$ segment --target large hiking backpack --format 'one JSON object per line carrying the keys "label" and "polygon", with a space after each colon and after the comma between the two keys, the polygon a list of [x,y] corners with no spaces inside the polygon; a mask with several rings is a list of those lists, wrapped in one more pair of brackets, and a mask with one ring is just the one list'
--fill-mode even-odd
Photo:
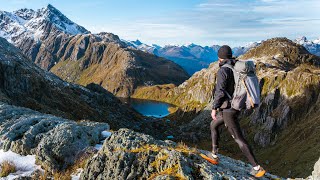
{"label": "large hiking backpack", "polygon": [[256,107],[260,104],[260,92],[259,81],[256,75],[255,65],[254,65],[253,61],[249,60],[245,60],[247,61],[236,61],[235,65],[234,66],[227,64],[226,64],[221,67],[227,67],[231,69],[232,69],[234,75],[235,85],[234,93],[232,97],[226,92],[227,96],[231,99],[231,107],[237,110],[246,109],[252,109]]}

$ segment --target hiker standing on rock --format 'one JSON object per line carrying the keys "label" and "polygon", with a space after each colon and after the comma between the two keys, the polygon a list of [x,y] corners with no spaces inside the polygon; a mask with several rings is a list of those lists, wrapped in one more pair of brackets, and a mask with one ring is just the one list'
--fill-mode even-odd
{"label": "hiker standing on rock", "polygon": [[[259,97],[254,97],[255,95],[252,97],[245,95],[245,97],[249,99],[241,101],[244,96],[238,94],[236,98],[234,92],[237,91],[237,94],[241,89],[241,85],[244,86],[244,93],[249,93],[246,85],[255,85],[257,79],[255,75],[255,68],[253,62],[249,63],[243,61],[244,65],[232,58],[232,51],[230,47],[225,45],[218,50],[219,66],[220,68],[217,73],[217,82],[215,88],[214,95],[214,99],[212,111],[211,115],[213,120],[210,125],[212,140],[212,159],[218,162],[218,144],[219,134],[218,127],[224,124],[233,138],[239,146],[241,150],[253,167],[251,174],[257,177],[261,177],[265,174],[265,170],[259,165],[247,142],[244,138],[238,121],[238,116],[241,109],[246,109],[239,106],[246,106],[246,102],[248,107],[252,105],[253,109],[255,105],[253,101],[255,98],[259,100],[257,100],[260,104],[260,91],[257,96]],[[243,84],[240,82],[236,82],[242,80],[241,78],[245,78],[250,77],[248,73],[254,73],[255,78],[253,83],[243,80]],[[247,68],[241,72],[235,72],[235,66],[236,62],[241,67]],[[250,68],[253,64],[253,66],[250,70]],[[239,107],[235,109],[234,107]],[[245,76],[241,75],[245,74]]]}

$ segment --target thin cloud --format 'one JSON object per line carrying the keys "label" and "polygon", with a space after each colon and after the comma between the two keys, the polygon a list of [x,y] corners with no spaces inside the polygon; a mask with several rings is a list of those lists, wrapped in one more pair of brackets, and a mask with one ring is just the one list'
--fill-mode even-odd
{"label": "thin cloud", "polygon": [[196,42],[200,34],[206,33],[200,29],[181,24],[152,23],[148,22],[133,22],[124,25],[119,23],[115,24],[108,24],[107,26],[93,27],[90,30],[95,33],[107,30],[111,32],[115,33],[121,37],[119,38],[131,40],[139,39],[145,42],[151,43],[155,43],[163,45],[166,44],[175,44],[173,43],[179,44],[183,43],[190,42],[190,39]]}
{"label": "thin cloud", "polygon": [[23,5],[27,3],[27,0],[11,0],[11,3],[18,5]]}
{"label": "thin cloud", "polygon": [[228,40],[231,44],[235,42],[241,42],[256,41],[277,36],[285,36],[291,38],[296,38],[297,35],[305,35],[313,38],[317,37],[316,33],[320,30],[320,22],[319,18],[320,14],[318,10],[320,7],[320,1],[316,0],[303,1],[301,0],[290,1],[286,0],[260,0],[243,2],[243,1],[228,0],[224,1],[220,0],[210,0],[205,3],[199,4],[191,14],[195,17],[197,17],[197,20],[193,19],[198,26],[211,30],[210,35],[208,31],[208,38],[213,38],[216,40]]}
{"label": "thin cloud", "polygon": [[[249,0],[245,1],[233,0],[208,0],[188,8],[179,10],[171,9],[166,12],[150,16],[148,15],[131,17],[130,14],[135,12],[123,11],[120,17],[104,17],[101,22],[86,20],[76,14],[86,8],[94,9],[106,5],[103,1],[78,2],[76,7],[64,9],[63,12],[73,20],[91,31],[96,33],[104,31],[113,33],[118,35],[123,39],[132,40],[139,39],[149,44],[156,43],[161,45],[170,44],[183,44],[189,42],[205,45],[221,44],[242,45],[252,41],[257,41],[273,37],[282,36],[293,38],[304,35],[311,39],[318,38],[320,30],[320,0]],[[30,2],[26,0],[11,0],[20,7],[30,5]],[[153,3],[151,3],[139,8],[134,11],[144,12],[144,8]],[[44,4],[39,0],[33,0],[39,4]],[[100,16],[107,16],[102,11]]]}
{"label": "thin cloud", "polygon": [[[176,11],[172,10],[152,17],[147,14],[131,21],[130,12],[123,12],[129,15],[120,16],[116,19],[107,17],[101,22],[93,22],[79,18],[76,15],[72,16],[83,9],[88,8],[93,9],[104,5],[103,1],[85,2],[79,2],[76,7],[65,10],[66,15],[92,32],[96,33],[104,31],[113,33],[118,35],[123,39],[132,40],[139,39],[149,44],[156,43],[161,45],[170,44],[183,44],[189,42],[205,45],[221,44],[242,45],[252,41],[257,41],[278,36],[284,36],[290,38],[295,38],[304,35],[310,38],[318,38],[320,30],[320,0],[250,0],[246,1],[232,0],[208,0],[188,9]],[[12,0],[13,4],[18,4],[26,6],[30,1],[25,0]],[[134,10],[141,12],[144,8]],[[39,0],[33,1],[41,4]],[[101,16],[105,15],[101,12]]]}

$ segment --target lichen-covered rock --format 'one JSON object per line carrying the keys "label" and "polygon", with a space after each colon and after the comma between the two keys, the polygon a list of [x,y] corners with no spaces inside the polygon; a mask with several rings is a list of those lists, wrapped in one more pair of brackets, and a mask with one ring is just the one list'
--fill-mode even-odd
{"label": "lichen-covered rock", "polygon": [[50,170],[61,170],[73,164],[79,158],[79,153],[85,154],[84,150],[89,152],[88,147],[99,143],[103,138],[100,133],[105,130],[109,130],[109,125],[105,123],[91,122],[86,121],[76,122],[49,115],[43,114],[29,109],[12,106],[0,102],[0,148],[6,150],[11,150],[19,154],[25,155],[30,154],[35,154],[42,165]]}
{"label": "lichen-covered rock", "polygon": [[[175,143],[171,141],[163,141],[157,140],[150,136],[132,131],[127,129],[121,129],[118,131],[113,133],[104,143],[103,147],[98,154],[90,159],[85,167],[81,177],[82,180],[95,179],[99,180],[108,179],[178,179],[246,179],[250,178],[249,171],[251,166],[239,161],[220,155],[220,164],[215,166],[202,159],[198,154],[198,150],[190,148],[184,145]],[[271,177],[275,177],[267,173],[266,177],[270,178]]]}

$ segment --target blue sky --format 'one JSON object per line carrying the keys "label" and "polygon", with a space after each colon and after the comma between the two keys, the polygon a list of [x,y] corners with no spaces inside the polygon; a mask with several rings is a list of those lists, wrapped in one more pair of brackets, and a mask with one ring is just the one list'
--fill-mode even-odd
{"label": "blue sky", "polygon": [[234,46],[243,45],[249,42],[256,41],[279,36],[293,39],[304,35],[311,39],[315,39],[320,37],[320,0],[103,0],[76,0],[0,0],[0,10],[11,11],[21,8],[27,8],[38,9],[45,6],[50,3],[72,20],[94,33],[105,31],[119,35],[123,39],[132,40],[139,39],[143,42],[150,44],[154,43],[159,45],[172,44],[184,44],[193,42],[200,45],[227,44]]}

